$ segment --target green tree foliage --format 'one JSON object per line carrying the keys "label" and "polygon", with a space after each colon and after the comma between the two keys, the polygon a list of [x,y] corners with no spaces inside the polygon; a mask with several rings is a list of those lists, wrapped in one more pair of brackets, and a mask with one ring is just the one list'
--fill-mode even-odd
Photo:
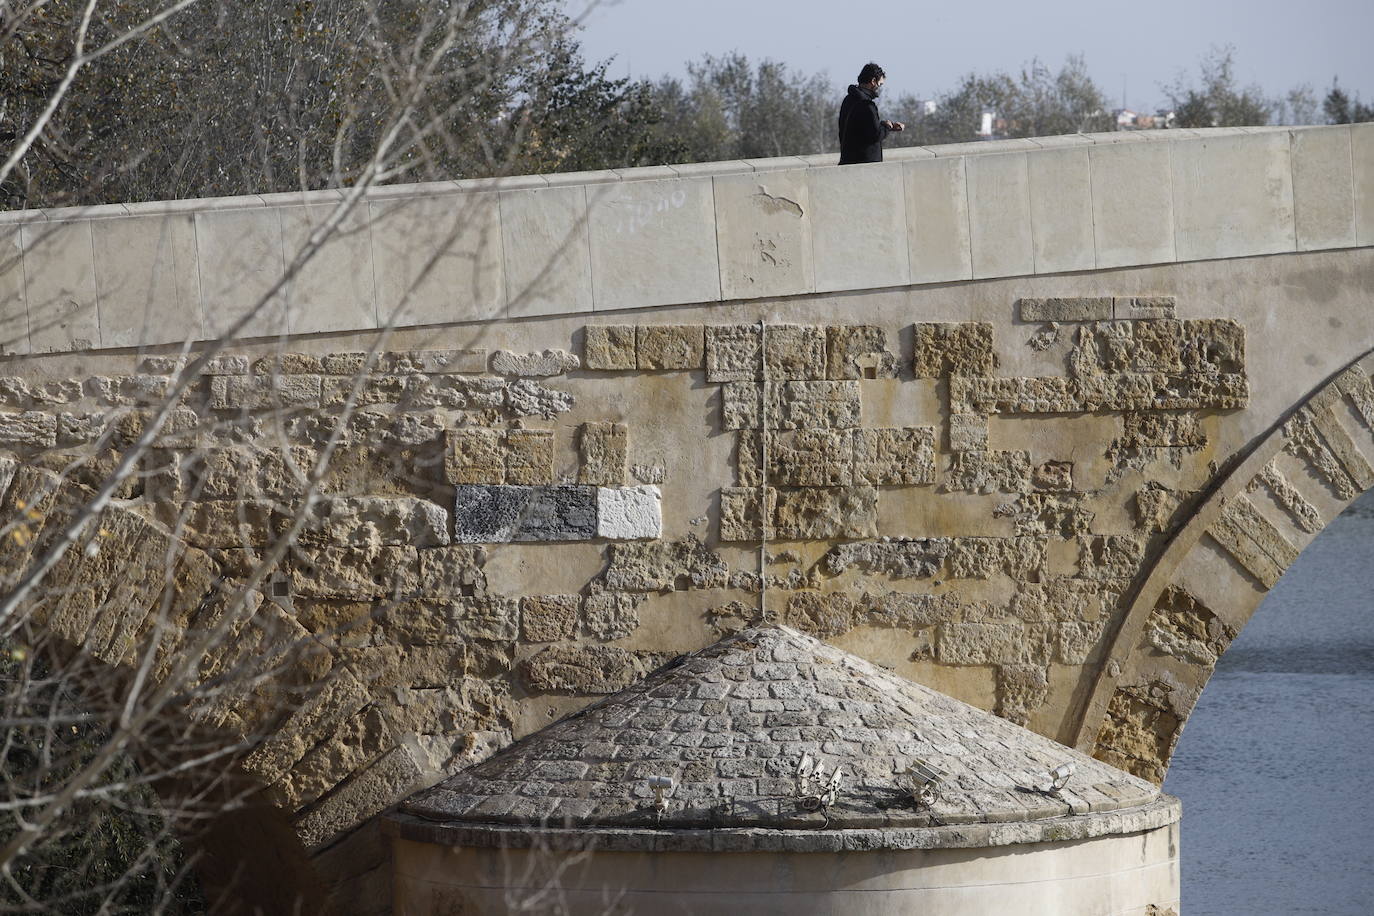
{"label": "green tree foliage", "polygon": [[1199,65],[1199,85],[1194,85],[1182,75],[1166,90],[1176,114],[1176,126],[1184,128],[1199,127],[1263,126],[1268,125],[1277,105],[1267,98],[1258,86],[1239,86],[1235,75],[1234,48],[1230,46],[1215,47]]}
{"label": "green tree foliage", "polygon": [[[387,119],[419,83],[424,91],[390,162],[389,180],[456,179],[516,172],[638,165],[678,158],[678,141],[659,145],[661,116],[646,85],[606,78],[606,64],[586,65],[558,0],[289,0],[200,0],[147,34],[84,67],[55,117],[4,191],[7,205],[28,207],[269,192],[344,186],[356,179],[376,148]],[[21,136],[41,113],[73,54],[73,38],[84,4],[78,0],[48,0],[18,17],[0,43],[0,138]],[[168,1],[137,0],[111,5],[92,26],[92,45],[99,45]],[[436,69],[417,73],[411,66],[419,52],[451,42]]]}
{"label": "green tree foliage", "polygon": [[1339,85],[1338,81],[1334,81],[1323,102],[1322,109],[1327,124],[1343,124],[1374,121],[1374,105],[1362,103],[1357,96],[1352,99]]}

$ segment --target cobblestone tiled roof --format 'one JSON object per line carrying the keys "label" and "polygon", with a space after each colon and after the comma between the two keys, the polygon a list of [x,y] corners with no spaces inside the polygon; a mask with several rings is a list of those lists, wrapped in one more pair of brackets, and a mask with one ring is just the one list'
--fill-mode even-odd
{"label": "cobblestone tiled roof", "polygon": [[[643,681],[531,735],[478,764],[411,798],[401,811],[430,821],[525,825],[683,828],[748,827],[782,829],[917,827],[1031,821],[1143,806],[1161,797],[1155,786],[1078,752],[786,627],[749,628],[653,673]],[[796,794],[795,772],[804,753],[845,771],[843,785],[833,805],[809,812]],[[917,808],[901,774],[917,758],[944,772],[942,790],[931,808]],[[1040,792],[1051,768],[1069,761],[1077,768],[1058,797]],[[656,811],[648,777],[667,776],[674,781],[663,812]]]}

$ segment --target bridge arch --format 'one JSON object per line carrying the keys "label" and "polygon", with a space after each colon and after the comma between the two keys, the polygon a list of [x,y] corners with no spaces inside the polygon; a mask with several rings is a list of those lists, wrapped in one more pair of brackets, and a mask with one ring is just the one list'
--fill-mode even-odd
{"label": "bridge arch", "polygon": [[1286,412],[1184,515],[1181,525],[1151,565],[1141,573],[1140,584],[1115,633],[1086,703],[1077,737],[1077,746],[1132,772],[1161,783],[1184,726],[1219,659],[1297,556],[1347,506],[1374,485],[1374,353],[1372,349],[1340,370]]}

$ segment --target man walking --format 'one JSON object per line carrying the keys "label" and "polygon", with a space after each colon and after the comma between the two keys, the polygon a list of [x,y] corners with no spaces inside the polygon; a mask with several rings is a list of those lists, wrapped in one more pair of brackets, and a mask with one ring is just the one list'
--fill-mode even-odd
{"label": "man walking", "polygon": [[841,106],[838,120],[841,151],[840,164],[882,162],[882,143],[889,133],[904,131],[904,123],[880,120],[876,103],[885,79],[885,73],[879,65],[871,62],[864,65],[859,75],[857,84],[848,86],[848,93]]}

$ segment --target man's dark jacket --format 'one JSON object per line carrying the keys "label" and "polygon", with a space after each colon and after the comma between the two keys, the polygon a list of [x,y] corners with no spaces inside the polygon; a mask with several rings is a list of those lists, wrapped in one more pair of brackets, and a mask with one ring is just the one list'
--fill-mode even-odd
{"label": "man's dark jacket", "polygon": [[874,94],[871,90],[857,84],[848,86],[848,93],[841,106],[838,120],[841,151],[840,164],[882,162],[882,143],[890,131],[880,120]]}

